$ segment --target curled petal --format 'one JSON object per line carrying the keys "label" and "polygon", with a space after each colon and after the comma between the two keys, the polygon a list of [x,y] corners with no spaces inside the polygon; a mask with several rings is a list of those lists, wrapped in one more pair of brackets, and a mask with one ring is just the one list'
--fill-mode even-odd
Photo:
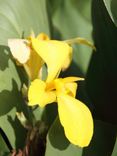
{"label": "curled petal", "polygon": [[62,95],[58,95],[58,109],[60,121],[61,123],[64,128],[65,134],[69,141],[74,144],[79,146],[82,147],[88,146],[91,140],[93,133],[93,121],[92,116],[90,111],[81,101],[77,100],[74,98],[68,95],[64,95],[60,94]]}
{"label": "curled petal", "polygon": [[69,95],[73,97],[77,96],[76,95],[77,87],[77,83],[71,82],[73,83],[67,83],[66,82],[65,87],[67,91],[67,95]]}
{"label": "curled petal", "polygon": [[84,78],[78,77],[65,77],[67,78],[63,78],[62,80],[64,83],[68,83],[77,81],[81,81],[85,79]]}
{"label": "curled petal", "polygon": [[63,65],[65,61],[68,56],[70,51],[71,51],[71,47],[66,43],[59,41],[54,40],[44,41],[39,41],[38,39],[32,38],[32,43],[33,47],[35,50],[37,52],[47,65],[48,69],[48,76],[46,81],[48,82],[52,81],[55,77],[57,77],[58,74],[62,68]]}
{"label": "curled petal", "polygon": [[27,46],[28,42],[28,40],[20,39],[9,39],[8,41],[8,45],[13,56],[19,63],[23,64],[27,62],[30,57],[30,48],[31,47]]}
{"label": "curled petal", "polygon": [[43,61],[39,55],[29,46],[30,42],[30,40],[28,41],[29,40],[19,39],[9,39],[8,41],[8,45],[10,48],[11,52],[13,56],[17,61],[19,63],[22,65],[22,63],[24,67],[30,79],[30,80],[34,80],[34,79],[39,77],[39,73],[41,68],[43,64]]}
{"label": "curled petal", "polygon": [[67,77],[65,78],[59,78],[54,80],[54,84],[57,92],[59,94],[60,93],[69,95],[75,97],[77,88],[77,83],[74,82],[77,81],[84,80],[84,78],[76,77]]}
{"label": "curled petal", "polygon": [[39,55],[33,50],[31,50],[30,54],[30,58],[27,62],[25,66],[26,69],[27,67],[29,78],[30,76],[30,80],[33,80],[40,77],[39,73],[40,75],[40,70],[44,62],[43,61]]}
{"label": "curled petal", "polygon": [[46,83],[43,81],[39,79],[37,79],[32,82],[30,87],[29,88],[28,94],[29,104],[31,106],[38,104],[40,107],[43,107],[48,104],[56,101],[56,95],[54,91],[46,91]]}
{"label": "curled petal", "polygon": [[44,33],[40,33],[36,38],[39,40],[50,40],[50,38],[48,37],[49,36]]}
{"label": "curled petal", "polygon": [[75,38],[63,41],[69,44],[75,44],[76,43],[86,45],[90,47],[94,50],[96,50],[95,46],[89,41],[87,39],[79,37]]}
{"label": "curled petal", "polygon": [[69,67],[72,60],[72,53],[73,55],[72,51],[72,47],[71,50],[70,49],[69,54],[64,63],[62,67],[62,71],[64,71]]}
{"label": "curled petal", "polygon": [[[57,78],[59,79],[54,80],[54,85],[56,89],[56,94],[65,94],[75,97],[77,88],[77,83],[70,81],[69,82],[67,78],[64,78],[68,81],[63,81],[65,80],[61,78]],[[74,78],[75,80],[75,77]]]}

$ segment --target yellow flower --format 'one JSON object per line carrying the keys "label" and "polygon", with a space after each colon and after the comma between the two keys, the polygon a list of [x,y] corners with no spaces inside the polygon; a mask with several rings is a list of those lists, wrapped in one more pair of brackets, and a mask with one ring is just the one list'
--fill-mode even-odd
{"label": "yellow flower", "polygon": [[35,37],[34,33],[27,39],[9,39],[8,41],[8,45],[13,56],[16,60],[17,60],[18,64],[23,65],[30,79],[30,80],[34,80],[35,78],[39,78],[40,70],[43,64],[46,63],[48,68],[48,73],[47,82],[51,81],[58,76],[61,70],[65,70],[69,66],[72,59],[72,47],[67,44],[67,43],[60,41],[54,40],[50,40],[48,36],[46,34],[42,33]]}
{"label": "yellow flower", "polygon": [[[23,65],[30,79],[30,80],[34,80],[34,79],[39,77],[40,71],[41,68],[44,63],[42,59],[35,51],[32,47],[31,38],[30,40],[31,36],[27,39],[9,39],[8,41],[8,45],[13,56],[15,58],[19,65]],[[41,41],[42,40],[49,40],[49,38],[46,34],[42,33],[40,34],[36,37],[36,38]],[[33,33],[33,37],[35,37],[34,35]]]}
{"label": "yellow flower", "polygon": [[[37,37],[33,34],[27,39],[8,39],[8,45],[14,58],[19,62],[19,64],[23,65],[29,77],[32,81],[28,91],[28,97],[29,101],[28,105],[33,106],[38,104],[41,107],[43,107],[54,102],[58,103],[58,112],[60,120],[65,132],[66,136],[70,142],[81,147],[88,146],[92,137],[93,133],[93,121],[92,116],[87,106],[80,101],[75,99],[77,87],[77,83],[74,81],[84,80],[81,78],[76,77],[58,78],[58,77],[61,70],[65,70],[70,64],[72,57],[72,48],[69,44],[72,40],[65,41],[50,40],[46,34],[41,33]],[[46,81],[42,81],[39,74],[44,63],[46,62],[48,75],[47,76]],[[84,39],[83,42],[84,44]]]}
{"label": "yellow flower", "polygon": [[34,49],[38,54],[44,61],[47,65],[48,73],[47,80],[45,81],[50,82],[55,78],[57,78],[66,61],[69,62],[68,60],[69,60],[70,55],[72,51],[72,47],[70,46],[66,43],[61,41],[53,40],[43,40],[41,41],[35,38],[32,38],[32,45]]}
{"label": "yellow flower", "polygon": [[86,106],[80,101],[76,99],[75,98],[76,93],[77,85],[75,82],[75,81],[82,80],[82,78],[74,77],[69,77],[65,78],[61,78],[55,79],[52,81],[48,83],[49,82],[45,82],[39,79],[34,80],[29,88],[28,97],[29,101],[29,105],[32,106],[37,104],[41,107],[43,107],[53,102],[57,102],[58,104],[58,110],[60,121],[62,125],[64,128],[65,134],[69,141],[74,144],[79,146],[82,147],[88,146],[92,137],[93,133],[93,121],[92,116],[87,106]]}
{"label": "yellow flower", "polygon": [[78,43],[87,45],[93,47],[91,48],[95,48],[90,42],[85,39],[81,38],[76,38],[64,41],[52,40],[50,40],[48,36],[46,34],[42,33],[40,33],[36,38],[35,35],[33,32],[29,38],[25,39],[9,39],[8,41],[8,45],[14,58],[16,59],[19,65],[23,65],[31,81],[32,80],[33,80],[40,77],[40,70],[45,62],[47,65],[48,73],[47,80],[45,81],[49,82],[53,80],[55,78],[57,78],[61,70],[66,70],[69,66],[71,62],[72,58],[72,48],[70,45],[74,43]]}

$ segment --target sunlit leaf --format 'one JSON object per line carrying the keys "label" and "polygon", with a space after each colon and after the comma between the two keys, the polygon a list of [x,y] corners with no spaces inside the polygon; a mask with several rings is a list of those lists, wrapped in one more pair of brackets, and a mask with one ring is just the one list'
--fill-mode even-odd
{"label": "sunlit leaf", "polygon": [[107,9],[110,16],[112,20],[115,24],[117,27],[117,1],[115,0],[103,0]]}
{"label": "sunlit leaf", "polygon": [[30,34],[32,30],[37,34],[40,32],[46,32],[49,36],[49,27],[47,15],[46,8],[46,1],[44,0],[28,0],[28,2],[23,0],[18,1],[14,0],[8,1],[10,0],[3,0],[5,1],[0,0],[0,39],[0,44],[7,45],[7,42],[8,38],[17,38],[30,35]]}

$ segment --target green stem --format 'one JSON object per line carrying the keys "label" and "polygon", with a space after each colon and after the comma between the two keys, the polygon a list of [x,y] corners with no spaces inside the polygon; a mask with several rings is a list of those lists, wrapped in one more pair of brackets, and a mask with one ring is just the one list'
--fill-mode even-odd
{"label": "green stem", "polygon": [[8,138],[5,133],[0,126],[0,133],[4,141],[8,148],[11,153],[13,150],[12,146]]}

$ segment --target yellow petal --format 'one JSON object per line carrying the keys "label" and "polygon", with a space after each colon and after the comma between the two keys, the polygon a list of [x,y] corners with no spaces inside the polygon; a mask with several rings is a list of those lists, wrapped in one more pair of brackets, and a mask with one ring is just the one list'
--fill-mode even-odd
{"label": "yellow petal", "polygon": [[[40,70],[42,66],[44,63],[44,62],[41,57],[36,53],[38,52],[35,52],[35,50],[31,48],[30,57],[30,58],[27,63],[26,62],[25,68],[30,78],[30,80],[34,80],[34,79],[42,77],[40,75],[41,70],[40,72]],[[39,40],[49,40],[49,37],[44,33],[40,33],[36,38]],[[29,38],[30,43],[30,47],[32,47],[31,42],[31,38],[35,38],[35,35],[33,31],[32,32],[32,33],[30,37]]]}
{"label": "yellow petal", "polygon": [[44,62],[43,61],[39,55],[33,50],[31,50],[31,53],[30,58],[27,62],[26,65],[28,65],[24,67],[27,67],[29,71],[28,74],[30,78],[30,80],[35,80],[33,79],[39,78],[39,76],[40,70]]}
{"label": "yellow petal", "polygon": [[77,87],[77,83],[71,82],[73,83],[67,83],[66,82],[65,87],[67,91],[67,95],[69,95],[73,97],[77,96],[76,95]]}
{"label": "yellow petal", "polygon": [[62,80],[65,85],[65,87],[67,91],[67,95],[69,95],[73,97],[77,96],[76,95],[76,93],[78,85],[78,84],[73,82],[77,81],[81,81],[85,79],[84,78],[76,77],[65,77],[67,78],[63,78]]}
{"label": "yellow petal", "polygon": [[20,39],[9,39],[8,41],[8,45],[13,56],[19,63],[23,64],[27,62],[30,56],[30,47],[27,46],[28,40]]}
{"label": "yellow petal", "polygon": [[28,94],[29,104],[31,106],[38,104],[40,107],[44,107],[46,105],[55,101],[56,101],[56,95],[54,91],[46,91],[46,83],[43,81],[39,79],[37,79],[32,82],[30,87],[29,88]]}
{"label": "yellow petal", "polygon": [[39,40],[50,40],[48,36],[49,35],[47,35],[44,33],[40,33],[36,38]]}
{"label": "yellow petal", "polygon": [[58,95],[57,101],[58,99],[58,109],[60,120],[61,123],[64,128],[65,134],[69,141],[74,144],[79,146],[82,147],[88,146],[91,140],[93,133],[93,121],[92,116],[88,107],[84,105],[81,101],[77,100],[74,98],[68,95],[60,94],[62,95]]}
{"label": "yellow petal", "polygon": [[71,82],[69,82],[67,78],[65,78],[66,80],[65,82],[64,79],[60,78],[57,79],[55,79],[54,82],[54,86],[56,90],[56,94],[65,94],[75,97],[77,88],[77,83]]}
{"label": "yellow petal", "polygon": [[89,41],[87,39],[79,37],[75,38],[63,41],[69,44],[75,44],[76,43],[86,45],[90,47],[94,50],[96,50],[95,46]]}
{"label": "yellow petal", "polygon": [[62,67],[62,71],[64,71],[69,67],[72,60],[72,53],[73,55],[72,51],[72,47],[70,52],[69,50],[69,54],[64,63]]}
{"label": "yellow petal", "polygon": [[40,55],[47,65],[48,69],[48,73],[47,82],[49,82],[53,80],[58,74],[58,71],[59,73],[65,61],[68,56],[70,51],[71,51],[71,47],[67,44],[63,42],[54,40],[44,41],[40,41],[37,39],[32,38],[32,43],[33,47],[38,54]]}
{"label": "yellow petal", "polygon": [[65,77],[67,78],[63,78],[62,81],[65,83],[73,82],[77,81],[81,81],[85,79],[84,78],[76,77]]}

